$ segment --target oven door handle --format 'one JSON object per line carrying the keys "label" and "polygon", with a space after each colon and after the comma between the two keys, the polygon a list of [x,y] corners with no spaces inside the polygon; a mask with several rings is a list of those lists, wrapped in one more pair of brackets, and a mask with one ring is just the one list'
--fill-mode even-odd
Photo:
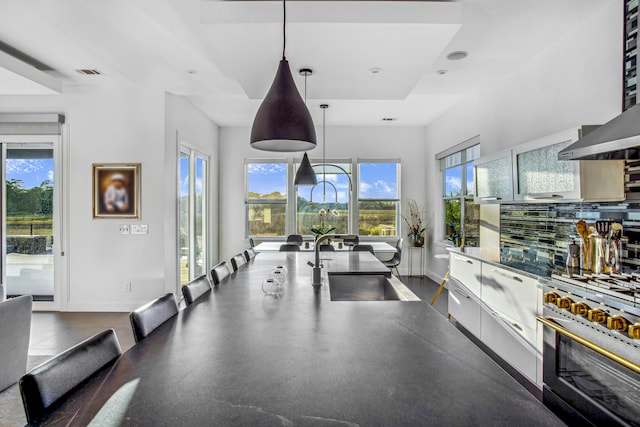
{"label": "oven door handle", "polygon": [[637,364],[611,351],[576,334],[565,328],[550,317],[536,317],[537,321],[572,340],[577,342],[607,358],[639,374],[640,374],[640,365]]}

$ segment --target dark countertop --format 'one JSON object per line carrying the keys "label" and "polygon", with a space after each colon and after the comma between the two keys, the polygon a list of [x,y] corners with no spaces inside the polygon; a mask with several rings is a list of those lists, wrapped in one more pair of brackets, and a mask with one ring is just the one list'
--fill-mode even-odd
{"label": "dark countertop", "polygon": [[[542,426],[563,425],[556,417],[444,318],[424,302],[330,302],[327,285],[316,296],[311,285],[311,269],[305,262],[312,260],[313,254],[295,253],[261,253],[245,267],[124,354],[117,363],[86,384],[49,419],[48,425],[85,425],[91,420],[98,422],[120,420],[120,425],[306,425],[313,426],[348,425],[352,426],[467,425]],[[284,295],[278,299],[262,295],[261,284],[274,266],[287,262],[289,279]],[[357,262],[335,252],[325,266],[334,272]],[[365,261],[370,254],[347,254]]]}

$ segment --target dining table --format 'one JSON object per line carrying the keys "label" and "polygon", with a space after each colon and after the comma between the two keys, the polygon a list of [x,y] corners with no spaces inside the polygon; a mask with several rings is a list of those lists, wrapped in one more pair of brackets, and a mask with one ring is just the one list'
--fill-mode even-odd
{"label": "dining table", "polygon": [[[170,319],[81,386],[41,424],[47,426],[185,426],[189,425],[234,426],[435,426],[439,425],[546,426],[563,425],[547,408],[434,309],[422,301],[332,301],[329,281],[332,274],[383,274],[389,271],[369,252],[337,252],[324,255],[323,284],[316,292],[311,283],[311,269],[308,264],[314,254],[302,252],[274,253],[264,252]],[[286,281],[278,294],[265,294],[261,285],[277,265],[286,267]]]}
{"label": "dining table", "polygon": [[[392,254],[398,251],[397,249],[389,243],[381,241],[361,241],[360,244],[367,245],[371,245],[375,254]],[[288,243],[285,241],[264,241],[255,246],[254,249],[257,252],[279,252],[280,246]],[[339,242],[332,242],[331,245],[333,246],[335,251],[352,251],[353,246],[342,244],[341,246]],[[315,250],[315,242],[306,242],[299,246],[301,251],[312,252]]]}

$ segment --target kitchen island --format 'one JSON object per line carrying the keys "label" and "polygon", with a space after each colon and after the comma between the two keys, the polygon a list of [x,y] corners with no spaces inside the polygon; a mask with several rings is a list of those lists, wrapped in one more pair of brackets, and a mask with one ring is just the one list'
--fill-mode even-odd
{"label": "kitchen island", "polygon": [[[311,285],[311,269],[306,263],[313,260],[313,253],[262,253],[231,277],[128,351],[118,361],[84,386],[46,421],[51,425],[85,425],[91,421],[113,425],[351,425],[374,426],[445,425],[561,425],[560,421],[538,401],[426,303],[417,301],[331,302],[328,287],[324,285],[316,295]],[[371,253],[323,253],[324,272],[366,272],[381,270]],[[288,280],[284,294],[277,298],[263,295],[261,283],[278,263],[288,267]]]}

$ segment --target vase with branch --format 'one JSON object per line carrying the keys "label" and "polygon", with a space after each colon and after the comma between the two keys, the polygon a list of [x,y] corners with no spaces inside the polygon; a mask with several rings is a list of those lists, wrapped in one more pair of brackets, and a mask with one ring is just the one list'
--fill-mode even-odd
{"label": "vase with branch", "polygon": [[424,209],[420,208],[415,200],[409,199],[407,203],[408,207],[408,215],[403,215],[402,217],[409,229],[408,235],[413,246],[418,247],[422,247],[425,242],[425,232],[430,226],[430,219],[425,221],[425,213]]}

